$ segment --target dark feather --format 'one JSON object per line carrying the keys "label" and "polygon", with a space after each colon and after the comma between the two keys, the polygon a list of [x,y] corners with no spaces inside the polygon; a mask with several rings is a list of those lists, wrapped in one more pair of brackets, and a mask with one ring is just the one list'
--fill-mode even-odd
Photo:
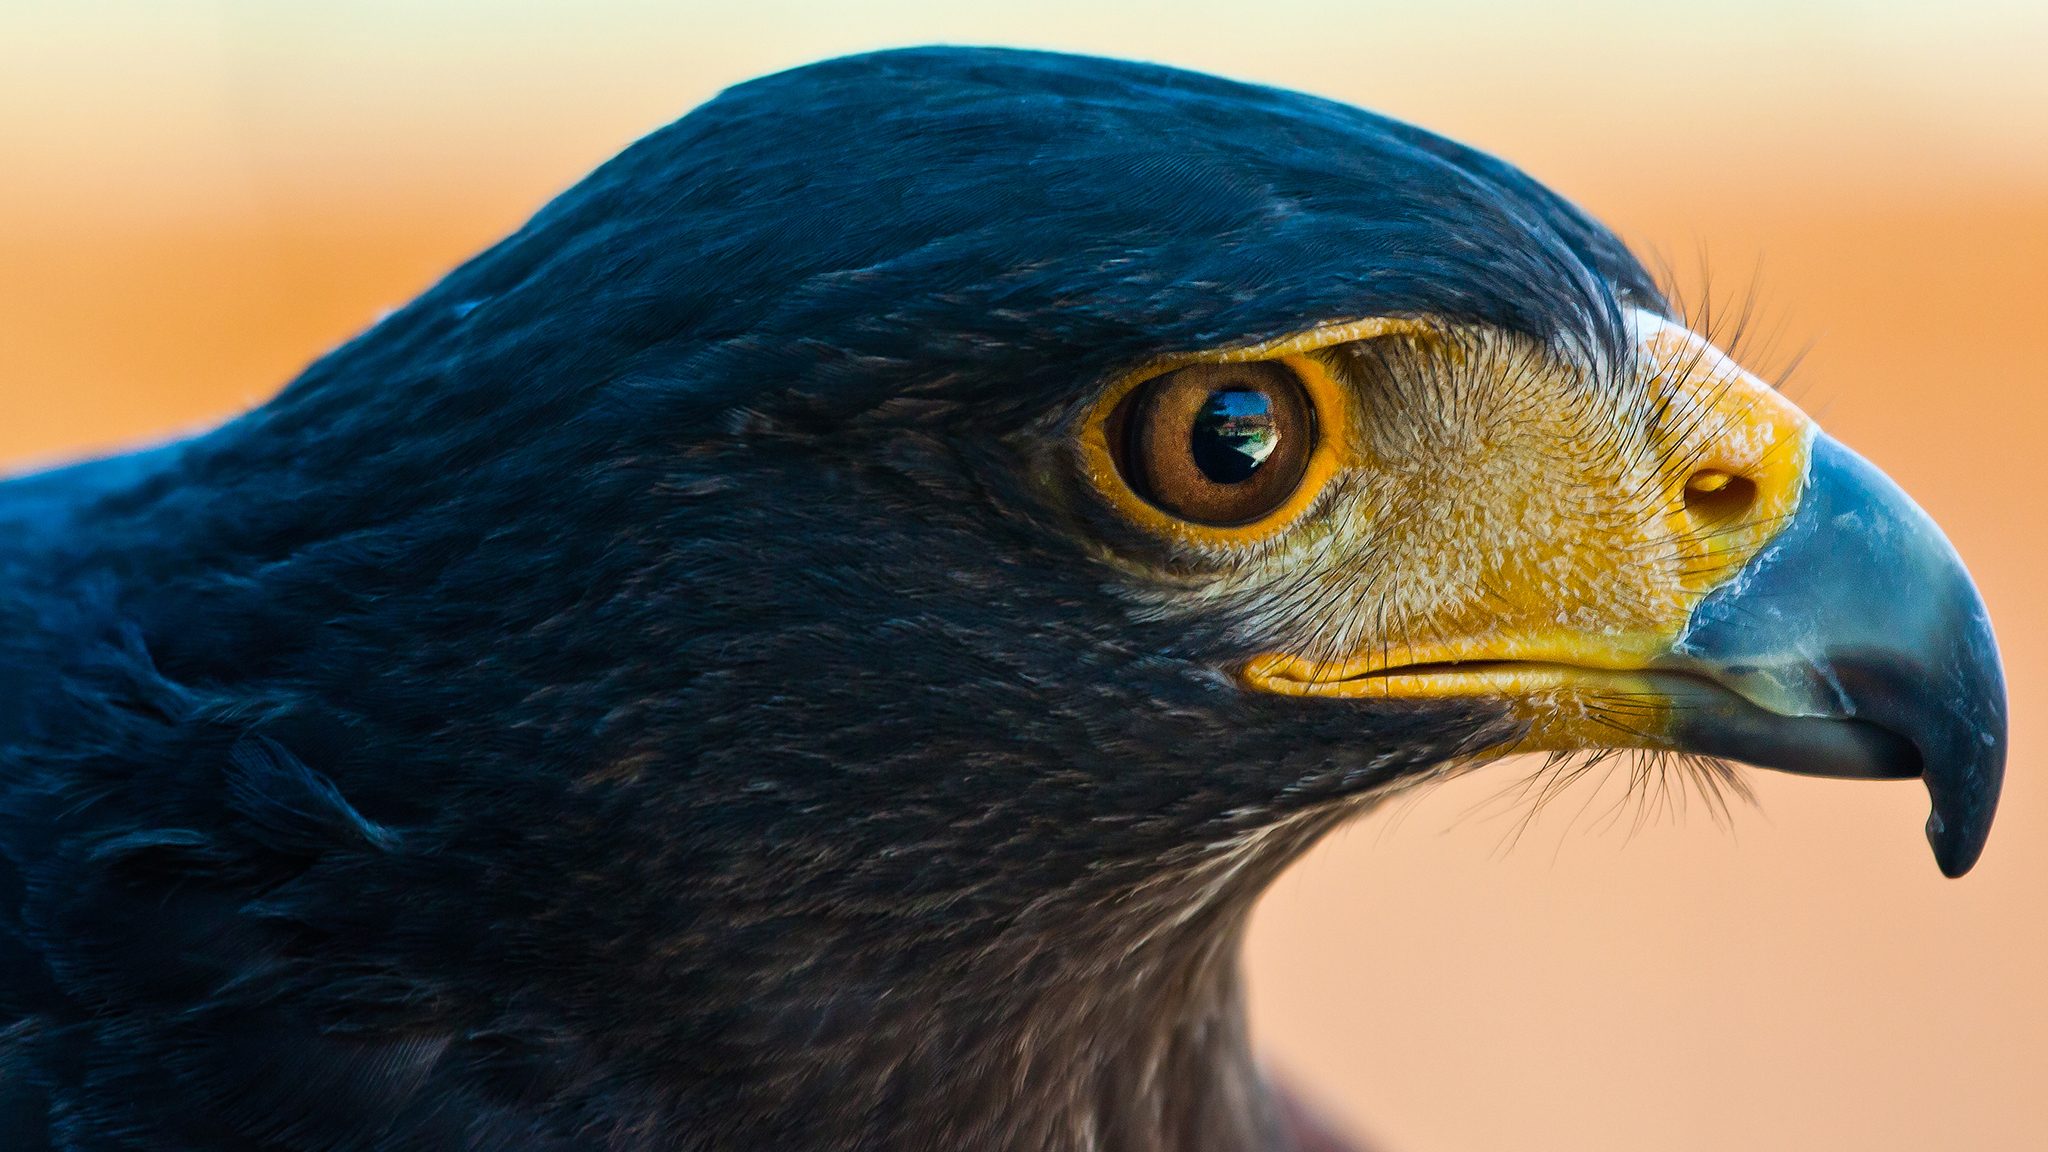
{"label": "dark feather", "polygon": [[1234,691],[1213,674],[1230,630],[1149,618],[1088,535],[1115,531],[1074,494],[1056,431],[1099,382],[1162,353],[1262,338],[1333,319],[1411,313],[1612,342],[1624,303],[1656,303],[1648,278],[1610,234],[1502,162],[1345,105],[1146,65],[1023,52],[930,48],[837,60],[742,85],[632,147],[399,312],[314,364],[270,404],[192,441],[0,485],[0,1118],[10,1149],[883,1148],[1235,1148],[1285,1137],[1244,1051],[1234,944],[1256,891],[1367,790],[1499,738],[1499,716],[1290,709]]}

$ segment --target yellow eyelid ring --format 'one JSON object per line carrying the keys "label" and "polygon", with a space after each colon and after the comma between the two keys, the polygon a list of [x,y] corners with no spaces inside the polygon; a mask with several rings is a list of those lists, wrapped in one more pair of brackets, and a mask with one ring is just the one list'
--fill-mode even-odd
{"label": "yellow eyelid ring", "polygon": [[[1340,344],[1393,334],[1440,331],[1427,321],[1398,318],[1377,318],[1326,324],[1292,336],[1234,348],[1162,357],[1110,383],[1084,417],[1079,440],[1084,475],[1117,513],[1147,531],[1178,544],[1201,549],[1243,549],[1275,536],[1300,519],[1330,481],[1345,467],[1356,462],[1350,438],[1352,396],[1312,352]],[[1314,418],[1315,442],[1303,473],[1293,491],[1272,510],[1245,524],[1215,525],[1185,519],[1160,508],[1134,490],[1118,466],[1111,435],[1112,418],[1126,399],[1146,384],[1176,370],[1199,364],[1228,364],[1270,360],[1291,370],[1309,399]]]}

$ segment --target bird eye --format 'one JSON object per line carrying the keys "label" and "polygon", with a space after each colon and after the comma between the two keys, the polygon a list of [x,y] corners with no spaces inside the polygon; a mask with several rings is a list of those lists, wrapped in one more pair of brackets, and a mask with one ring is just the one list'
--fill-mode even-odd
{"label": "bird eye", "polygon": [[1111,419],[1110,441],[1119,473],[1134,492],[1155,506],[1183,519],[1211,526],[1242,525],[1277,510],[1299,486],[1314,447],[1316,431],[1312,405],[1299,380],[1284,366],[1271,362],[1193,365],[1158,377],[1137,388]]}

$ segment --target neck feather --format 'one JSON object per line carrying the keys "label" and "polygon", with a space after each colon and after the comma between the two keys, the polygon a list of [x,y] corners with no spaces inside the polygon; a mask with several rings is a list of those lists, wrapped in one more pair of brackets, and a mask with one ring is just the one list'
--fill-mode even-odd
{"label": "neck feather", "polygon": [[904,1148],[949,1147],[1074,1152],[1295,1152],[1300,1119],[1266,1084],[1249,1047],[1239,952],[1250,910],[1265,887],[1322,834],[1360,809],[1355,802],[1301,815],[1197,852],[1140,883],[1077,907],[1055,899],[1033,908],[953,973],[946,988],[901,998],[856,994],[860,1007],[836,1000],[826,1012],[859,1018],[857,1043],[799,1046],[792,1066],[758,1082],[788,1085],[790,1095],[772,1108],[796,1115],[858,1118],[859,1132],[807,1133],[795,1146]]}

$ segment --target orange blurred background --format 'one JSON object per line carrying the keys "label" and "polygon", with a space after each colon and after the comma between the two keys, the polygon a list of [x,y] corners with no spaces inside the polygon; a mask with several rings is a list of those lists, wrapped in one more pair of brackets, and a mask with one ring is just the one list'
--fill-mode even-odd
{"label": "orange blurred background", "polygon": [[425,0],[335,6],[86,0],[0,7],[0,466],[14,468],[195,429],[266,397],[311,358],[401,302],[634,137],[746,76],[852,50],[929,41],[1009,43],[1142,57],[1315,91],[1399,115],[1509,157],[1610,222],[1697,298],[1758,303],[1748,362],[1769,373],[1804,355],[1786,390],[1928,506],[1975,570],[1998,625],[2011,683],[2012,761],[2000,825],[1978,870],[1959,883],[1941,880],[1921,836],[1923,789],[1750,775],[1762,802],[1722,827],[1704,807],[1638,829],[1610,786],[1553,803],[1517,838],[1526,806],[1498,800],[1526,767],[1498,766],[1345,831],[1288,875],[1261,908],[1250,950],[1256,1032],[1269,1056],[1348,1124],[1396,1152],[1514,1149],[1995,1150],[2048,1148],[2048,796],[2042,765],[2048,689],[2048,525],[2034,468],[2048,424],[2038,349],[2048,276],[2048,5],[1896,3],[1516,6],[1476,0],[1416,7],[1361,3],[1051,3],[984,13],[956,4],[686,6],[613,0],[512,6]]}

